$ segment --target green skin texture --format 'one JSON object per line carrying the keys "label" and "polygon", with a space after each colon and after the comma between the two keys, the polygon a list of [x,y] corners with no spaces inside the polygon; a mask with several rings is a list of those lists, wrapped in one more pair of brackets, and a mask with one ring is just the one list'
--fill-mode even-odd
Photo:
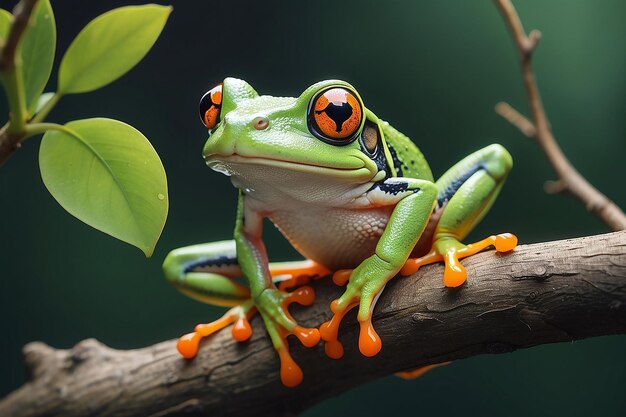
{"label": "green skin texture", "polygon": [[[379,196],[380,200],[393,205],[393,210],[372,255],[363,259],[351,274],[347,288],[337,302],[340,310],[355,302],[359,302],[358,321],[369,319],[376,297],[390,279],[397,274],[410,255],[436,209],[438,197],[452,186],[456,190],[439,210],[439,221],[433,233],[433,249],[442,254],[465,246],[460,242],[484,216],[495,200],[512,166],[511,156],[502,146],[494,144],[473,153],[456,164],[436,181],[423,155],[409,139],[364,107],[361,130],[366,119],[378,126],[382,134],[384,154],[393,175],[409,184],[405,191],[393,196]],[[308,88],[297,98],[259,96],[250,85],[240,80],[228,78],[224,81],[220,124],[212,131],[202,153],[210,166],[223,155],[231,155],[235,146],[238,155],[290,162],[286,168],[313,176],[322,175],[326,181],[357,186],[381,180],[386,175],[362,149],[358,139],[343,147],[326,143],[311,134],[307,122],[307,112],[310,101],[320,90],[334,86],[345,86],[358,95],[350,84],[336,80],[323,81]],[[240,189],[234,240],[197,245],[174,250],[167,256],[163,266],[168,281],[187,295],[210,304],[229,306],[242,304],[246,310],[255,306],[262,316],[275,347],[279,350],[283,345],[277,324],[290,331],[297,325],[283,309],[282,303],[287,294],[278,290],[270,275],[268,261],[261,235],[263,213],[248,207],[246,193]],[[189,263],[199,259],[212,259],[220,256],[236,257],[241,271],[219,273],[185,270]],[[261,113],[269,120],[270,130],[255,130],[251,121]],[[231,280],[239,273],[247,280],[248,288]],[[390,145],[394,150],[399,167],[395,165],[389,149]]]}

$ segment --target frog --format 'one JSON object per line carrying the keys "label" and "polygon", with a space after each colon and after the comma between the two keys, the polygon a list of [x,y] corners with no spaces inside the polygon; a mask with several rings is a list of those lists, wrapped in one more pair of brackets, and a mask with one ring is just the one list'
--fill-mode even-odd
{"label": "frog", "polygon": [[[260,94],[244,80],[228,77],[207,92],[200,100],[199,117],[209,133],[201,155],[209,168],[228,176],[239,194],[233,239],[189,246],[170,251],[162,264],[167,281],[186,295],[203,302],[229,308],[220,319],[200,325],[179,339],[176,347],[184,358],[196,357],[202,339],[232,324],[231,335],[241,343],[252,337],[251,318],[259,312],[280,362],[280,379],[287,388],[301,384],[304,373],[290,354],[287,337],[293,335],[306,347],[315,347],[323,339],[325,353],[334,360],[342,357],[345,351],[338,337],[340,323],[348,311],[358,307],[359,351],[368,358],[377,355],[383,344],[372,324],[372,313],[386,285],[393,277],[413,274],[423,265],[444,262],[443,286],[455,289],[463,285],[468,275],[460,260],[493,246],[497,252],[511,252],[518,242],[512,233],[500,233],[470,244],[461,243],[492,207],[512,167],[512,156],[501,144],[491,144],[461,159],[436,180],[419,146],[368,109],[356,89],[344,80],[326,80],[313,84],[296,97],[277,97]],[[316,296],[309,280],[329,275],[336,285],[345,286],[342,295],[330,303],[331,319],[318,326],[301,326],[288,311],[291,304],[312,305]],[[269,219],[304,259],[291,262],[269,262],[263,239],[263,219]]]}

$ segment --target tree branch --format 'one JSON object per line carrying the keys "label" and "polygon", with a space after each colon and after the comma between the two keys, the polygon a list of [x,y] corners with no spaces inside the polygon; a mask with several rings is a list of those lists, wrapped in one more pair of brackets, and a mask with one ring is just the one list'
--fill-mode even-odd
{"label": "tree branch", "polygon": [[[335,361],[325,357],[322,346],[311,349],[294,346],[294,356],[304,369],[305,379],[301,386],[291,389],[281,386],[278,375],[278,359],[263,329],[260,318],[253,319],[254,335],[248,343],[240,344],[233,341],[228,330],[219,332],[204,343],[198,356],[191,362],[180,357],[172,340],[137,350],[121,351],[109,348],[92,339],[83,341],[70,350],[56,350],[40,342],[29,343],[23,350],[31,381],[0,401],[0,415],[17,417],[34,416],[104,416],[243,415],[293,415],[324,399],[366,382],[403,369],[454,360],[485,353],[502,353],[536,345],[626,332],[626,231],[583,238],[520,246],[509,254],[482,253],[463,261],[470,274],[467,284],[455,290],[442,287],[442,265],[425,267],[412,277],[392,279],[377,305],[374,317],[376,328],[384,342],[382,352],[374,358],[364,358],[357,350],[358,325],[354,315],[349,315],[342,328],[341,338],[347,351],[343,359]],[[294,314],[303,325],[315,327],[330,317],[328,304],[341,292],[326,279],[314,283],[318,301],[309,308],[293,308]]]}
{"label": "tree branch", "polygon": [[0,51],[0,78],[4,87],[11,112],[9,122],[0,129],[0,167],[14,153],[20,148],[20,143],[26,134],[25,130],[28,116],[25,103],[23,82],[20,68],[21,64],[17,55],[19,43],[27,27],[34,8],[39,0],[22,0],[15,7],[13,11],[14,18],[5,43]]}
{"label": "tree branch", "polygon": [[21,0],[15,7],[13,11],[14,20],[9,32],[5,43],[0,52],[0,71],[16,67],[16,60],[17,48],[30,19],[33,10],[38,0]]}
{"label": "tree branch", "polygon": [[510,0],[495,0],[511,32],[521,60],[522,75],[527,94],[533,122],[531,122],[506,103],[499,103],[496,107],[496,112],[502,116],[526,135],[535,138],[547,157],[549,162],[558,176],[557,187],[546,186],[546,189],[555,192],[567,192],[576,198],[585,205],[586,209],[598,217],[608,226],[614,230],[626,230],[626,216],[620,208],[592,185],[577,171],[563,153],[556,141],[551,130],[542,102],[531,64],[532,55],[542,34],[538,31],[533,29],[527,37],[519,17]]}

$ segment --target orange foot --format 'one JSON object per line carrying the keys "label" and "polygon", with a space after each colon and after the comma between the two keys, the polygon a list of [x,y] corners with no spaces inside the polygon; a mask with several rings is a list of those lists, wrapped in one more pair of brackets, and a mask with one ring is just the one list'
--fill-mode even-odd
{"label": "orange foot", "polygon": [[[312,287],[304,286],[291,293],[285,293],[274,289],[280,312],[264,317],[267,330],[278,353],[281,364],[280,368],[281,382],[288,387],[293,387],[298,385],[302,382],[303,376],[301,369],[291,357],[286,337],[290,335],[296,336],[305,347],[314,347],[320,340],[319,331],[315,328],[306,328],[296,325],[288,310],[289,304],[296,303],[307,306],[313,304],[315,297]],[[192,359],[198,354],[200,340],[211,335],[234,322],[232,333],[233,338],[240,342],[248,340],[253,333],[249,321],[258,311],[251,299],[229,310],[220,318],[208,324],[200,324],[196,326],[194,332],[181,336],[178,341],[177,348],[180,354],[187,359]]]}
{"label": "orange foot", "polygon": [[257,311],[250,300],[238,306],[234,307],[229,310],[220,318],[212,322],[205,324],[199,324],[195,327],[194,332],[181,336],[178,341],[177,348],[180,354],[184,357],[188,359],[194,358],[198,352],[200,340],[210,335],[235,322],[231,332],[234,339],[240,342],[248,340],[252,336],[252,331],[249,320]]}
{"label": "orange foot", "polygon": [[444,276],[443,280],[446,287],[457,287],[463,284],[466,280],[467,273],[465,268],[461,264],[459,260],[482,251],[491,246],[494,246],[497,252],[507,252],[512,250],[517,246],[518,240],[516,236],[510,233],[505,233],[497,235],[493,235],[487,238],[472,244],[464,245],[454,239],[442,239],[434,244],[431,252],[421,258],[409,258],[399,273],[402,275],[410,275],[414,273],[422,266],[444,261],[445,265]]}
{"label": "orange foot", "polygon": [[[316,346],[320,340],[320,334],[318,328],[306,328],[296,325],[290,330],[278,323],[265,322],[280,359],[280,374],[283,385],[290,387],[294,387],[300,385],[303,379],[303,374],[301,369],[293,359],[290,354],[287,340],[287,336],[293,335],[300,341],[303,346],[310,348]],[[288,306],[294,302],[306,306],[313,304],[315,297],[312,287],[304,286],[289,294],[284,300],[282,304],[282,309],[289,320],[294,323],[295,321],[289,312]]]}
{"label": "orange foot", "polygon": [[[339,308],[338,300],[334,300],[331,304],[331,310],[334,314],[332,318],[320,326],[320,334],[321,338],[325,343],[325,352],[327,356],[333,359],[340,359],[344,354],[343,344],[338,340],[338,333],[341,322],[348,312],[359,305],[359,301],[348,304],[344,309]],[[382,342],[380,337],[373,327],[371,312],[363,321],[359,320],[360,328],[359,339],[358,344],[360,352],[367,357],[372,357],[378,354],[382,348]]]}

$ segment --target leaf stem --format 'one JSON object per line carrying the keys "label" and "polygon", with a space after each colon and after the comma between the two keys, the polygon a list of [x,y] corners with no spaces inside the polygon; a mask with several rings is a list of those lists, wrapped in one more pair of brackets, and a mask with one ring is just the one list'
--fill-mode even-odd
{"label": "leaf stem", "polygon": [[24,131],[27,120],[27,112],[23,84],[19,67],[8,67],[0,71],[0,79],[5,90],[10,110],[10,116],[9,125],[7,131],[13,134],[17,134]]}
{"label": "leaf stem", "polygon": [[72,136],[77,137],[82,140],[82,138],[78,137],[76,133],[70,129],[62,125],[54,123],[31,123],[33,124],[28,124],[25,128],[26,133],[22,140],[22,141],[32,136],[45,133],[50,130],[54,130],[66,133]]}

